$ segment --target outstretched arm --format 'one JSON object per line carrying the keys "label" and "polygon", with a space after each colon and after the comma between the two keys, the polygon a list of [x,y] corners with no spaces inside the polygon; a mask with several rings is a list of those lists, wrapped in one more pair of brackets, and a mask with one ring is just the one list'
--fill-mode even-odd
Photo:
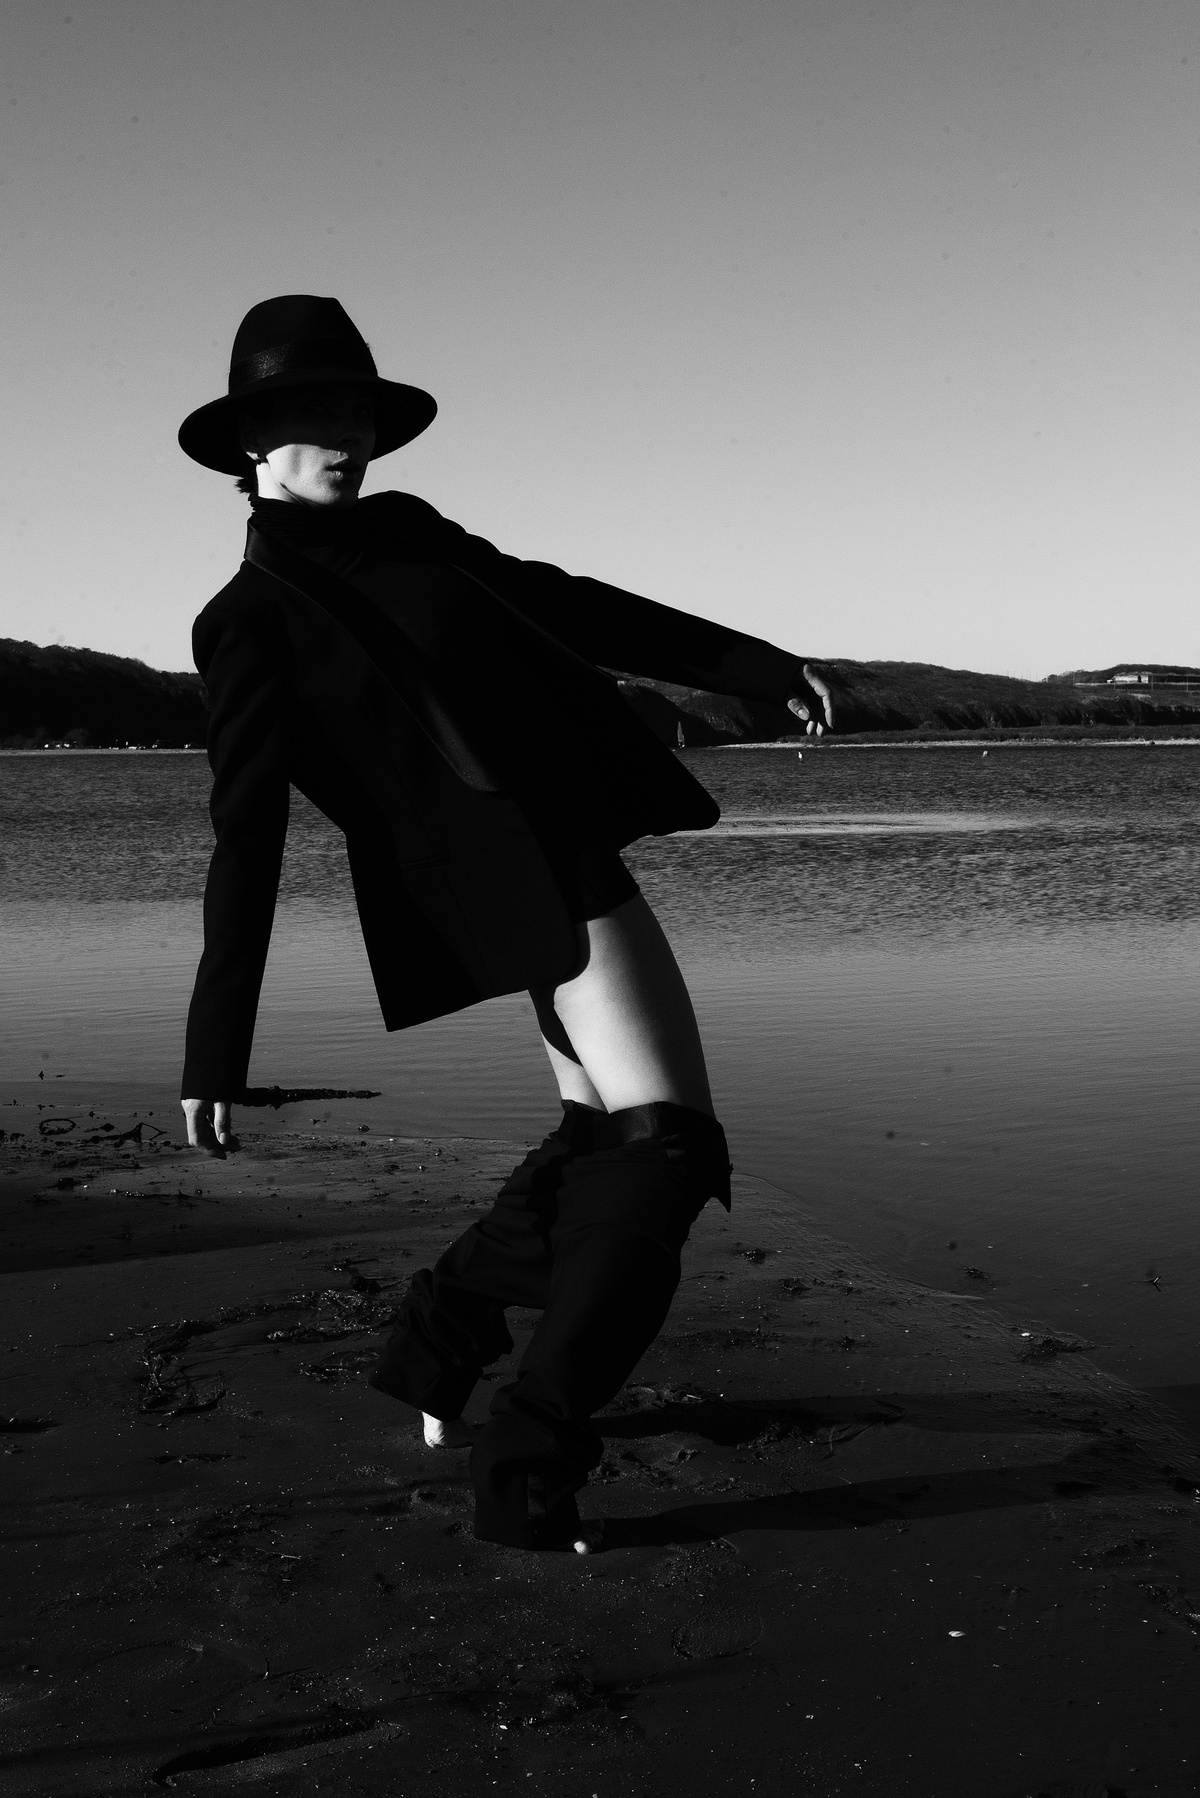
{"label": "outstretched arm", "polygon": [[416,531],[433,537],[439,556],[473,574],[499,592],[526,617],[595,666],[710,691],[786,705],[817,733],[835,722],[835,697],[821,666],[780,649],[766,641],[584,576],[571,576],[553,565],[510,557],[419,502],[408,501]]}

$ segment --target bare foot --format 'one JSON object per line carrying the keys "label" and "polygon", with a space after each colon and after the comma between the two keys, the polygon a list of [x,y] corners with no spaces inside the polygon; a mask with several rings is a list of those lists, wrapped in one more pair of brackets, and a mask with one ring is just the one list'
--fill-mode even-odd
{"label": "bare foot", "polygon": [[580,1532],[572,1544],[576,1554],[587,1555],[600,1552],[603,1544],[604,1525],[602,1519],[600,1521],[581,1523]]}
{"label": "bare foot", "polygon": [[477,1433],[475,1428],[465,1423],[462,1419],[440,1420],[428,1414],[423,1414],[424,1442],[430,1448],[449,1448],[456,1449],[468,1447],[472,1444]]}

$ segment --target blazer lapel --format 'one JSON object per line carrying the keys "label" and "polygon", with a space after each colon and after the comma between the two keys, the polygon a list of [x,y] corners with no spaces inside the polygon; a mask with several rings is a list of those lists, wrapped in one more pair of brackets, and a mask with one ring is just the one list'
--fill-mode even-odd
{"label": "blazer lapel", "polygon": [[280,582],[309,607],[317,606],[355,643],[407,712],[466,785],[480,792],[498,792],[499,783],[453,720],[453,696],[444,692],[444,679],[420,649],[391,618],[338,574],[250,526],[245,559]]}

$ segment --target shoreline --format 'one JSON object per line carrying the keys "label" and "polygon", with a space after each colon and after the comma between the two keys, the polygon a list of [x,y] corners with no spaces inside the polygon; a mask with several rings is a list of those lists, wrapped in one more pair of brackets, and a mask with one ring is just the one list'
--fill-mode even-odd
{"label": "shoreline", "polygon": [[60,746],[24,748],[16,747],[0,747],[0,757],[66,757],[156,755],[207,755],[204,745],[155,746],[151,745],[129,744],[121,746]]}
{"label": "shoreline", "polygon": [[[762,750],[804,751],[897,749],[914,750],[954,749],[1097,748],[1200,747],[1200,736],[1162,735],[1117,736],[1104,733],[1108,727],[1098,727],[1096,734],[1070,737],[1051,737],[1032,734],[1040,727],[1031,727],[1028,734],[992,735],[964,731],[938,736],[883,735],[839,736],[829,733],[820,738],[801,736],[765,741],[745,741],[683,747],[686,754],[699,754]],[[125,746],[0,748],[0,758],[117,756],[150,755],[206,756],[204,746],[155,746],[130,744]]]}
{"label": "shoreline", "polygon": [[826,736],[819,739],[803,737],[758,743],[734,743],[706,746],[705,752],[758,749],[793,750],[903,749],[908,750],[962,749],[1091,748],[1200,747],[1200,737],[1081,737],[1073,738],[972,736],[957,733],[943,738],[889,738],[855,740]]}
{"label": "shoreline", "polygon": [[[1193,1790],[1200,1745],[1193,1690],[1200,1629],[1200,1443],[1180,1414],[1091,1366],[1083,1342],[999,1315],[986,1301],[897,1280],[797,1219],[793,1202],[764,1181],[736,1175],[733,1214],[707,1206],[685,1251],[684,1278],[664,1331],[600,1421],[606,1451],[581,1508],[610,1519],[615,1548],[595,1558],[520,1554],[473,1541],[465,1456],[423,1449],[413,1415],[363,1385],[387,1319],[410,1274],[483,1210],[524,1144],[392,1132],[378,1100],[291,1098],[277,1111],[240,1111],[242,1152],[216,1163],[181,1148],[182,1120],[155,1090],[78,1085],[71,1108],[28,1093],[4,1108],[0,1204],[6,1248],[4,1390],[10,1610],[1,1737],[11,1798],[228,1789],[298,1798],[320,1787],[378,1798],[431,1783],[458,1798],[496,1789],[640,1798],[667,1791],[962,1798],[1118,1787],[1132,1798]],[[511,1314],[519,1352],[534,1318]],[[484,1415],[491,1382],[484,1382],[467,1413]]]}

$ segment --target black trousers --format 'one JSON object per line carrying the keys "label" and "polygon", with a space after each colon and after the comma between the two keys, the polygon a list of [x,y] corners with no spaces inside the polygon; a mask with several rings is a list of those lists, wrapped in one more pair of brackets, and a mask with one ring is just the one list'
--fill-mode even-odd
{"label": "black trousers", "polygon": [[498,1389],[471,1455],[477,1537],[528,1549],[568,1542],[580,1524],[575,1495],[603,1454],[591,1415],[615,1396],[663,1324],[680,1276],[680,1253],[693,1221],[711,1195],[729,1204],[729,1165],[724,1134],[716,1120],[683,1107],[658,1103],[608,1115],[568,1102],[562,1125],[515,1169],[489,1213],[466,1231],[430,1269],[417,1271],[370,1384],[438,1418],[457,1418],[485,1366],[513,1348],[504,1310],[514,1304],[543,1311],[513,1382]]}

